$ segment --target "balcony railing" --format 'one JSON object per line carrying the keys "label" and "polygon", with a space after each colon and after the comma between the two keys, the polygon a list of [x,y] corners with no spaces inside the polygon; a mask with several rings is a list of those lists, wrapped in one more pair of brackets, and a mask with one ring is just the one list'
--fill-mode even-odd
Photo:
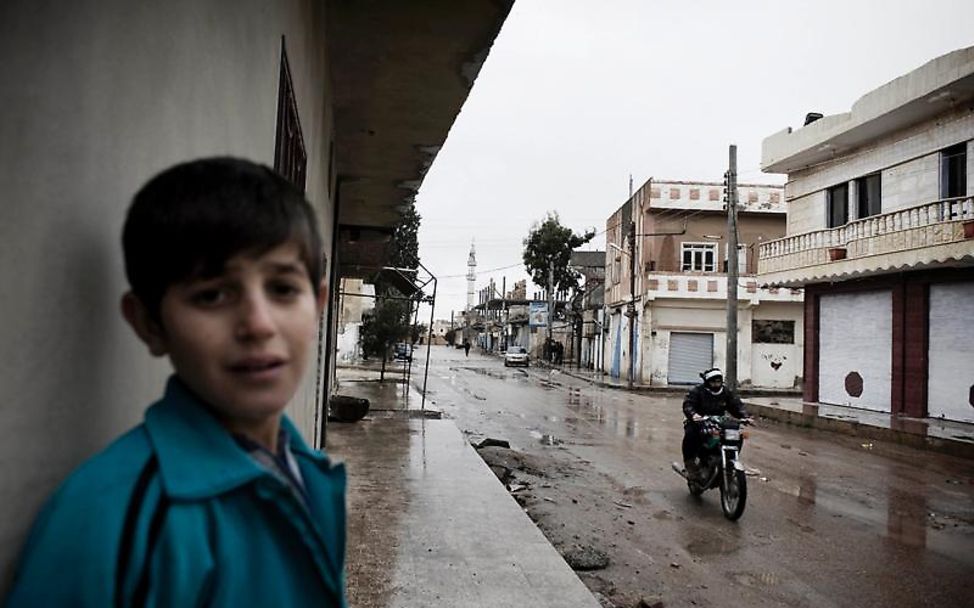
{"label": "balcony railing", "polygon": [[964,222],[974,220],[974,197],[960,197],[941,200],[858,220],[837,228],[814,231],[786,237],[759,245],[758,275],[790,270],[845,259],[892,253],[965,240]]}

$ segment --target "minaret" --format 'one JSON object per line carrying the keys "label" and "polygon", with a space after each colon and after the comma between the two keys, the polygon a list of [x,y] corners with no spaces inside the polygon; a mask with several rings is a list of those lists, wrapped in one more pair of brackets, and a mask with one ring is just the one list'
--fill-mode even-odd
{"label": "minaret", "polygon": [[468,268],[467,279],[467,302],[466,311],[471,311],[475,305],[474,295],[475,291],[476,266],[475,247],[473,241],[472,242],[467,264]]}

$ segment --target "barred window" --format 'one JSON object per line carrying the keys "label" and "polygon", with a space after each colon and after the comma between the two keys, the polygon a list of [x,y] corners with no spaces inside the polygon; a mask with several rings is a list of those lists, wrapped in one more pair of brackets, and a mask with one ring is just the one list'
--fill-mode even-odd
{"label": "barred window", "polygon": [[794,344],[795,340],[795,321],[789,320],[752,320],[752,343],[783,344]]}
{"label": "barred window", "polygon": [[283,38],[282,37],[281,57],[274,164],[274,169],[304,192],[306,184],[307,157],[303,140],[290,69]]}

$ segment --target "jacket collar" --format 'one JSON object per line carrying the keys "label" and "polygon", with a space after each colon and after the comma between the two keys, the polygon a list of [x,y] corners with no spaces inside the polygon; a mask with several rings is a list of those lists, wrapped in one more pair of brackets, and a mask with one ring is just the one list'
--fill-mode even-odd
{"label": "jacket collar", "polygon": [[[145,426],[159,463],[160,474],[166,491],[172,498],[193,500],[215,496],[232,490],[268,473],[240,447],[199,398],[194,395],[176,375],[169,378],[163,398],[149,408],[145,417]],[[310,457],[327,465],[327,457],[308,448],[293,424],[286,416],[282,416],[281,424],[290,437],[290,446],[293,453]]]}

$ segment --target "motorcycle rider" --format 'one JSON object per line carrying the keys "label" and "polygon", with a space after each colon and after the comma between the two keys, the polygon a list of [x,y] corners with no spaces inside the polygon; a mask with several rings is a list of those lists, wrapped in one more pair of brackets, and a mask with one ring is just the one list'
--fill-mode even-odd
{"label": "motorcycle rider", "polygon": [[711,368],[699,374],[703,382],[689,390],[683,402],[683,411],[685,415],[682,449],[684,463],[688,477],[700,477],[700,469],[696,459],[702,445],[702,422],[706,416],[724,415],[727,411],[736,418],[750,420],[750,416],[738,395],[723,384],[723,372],[718,368]]}

